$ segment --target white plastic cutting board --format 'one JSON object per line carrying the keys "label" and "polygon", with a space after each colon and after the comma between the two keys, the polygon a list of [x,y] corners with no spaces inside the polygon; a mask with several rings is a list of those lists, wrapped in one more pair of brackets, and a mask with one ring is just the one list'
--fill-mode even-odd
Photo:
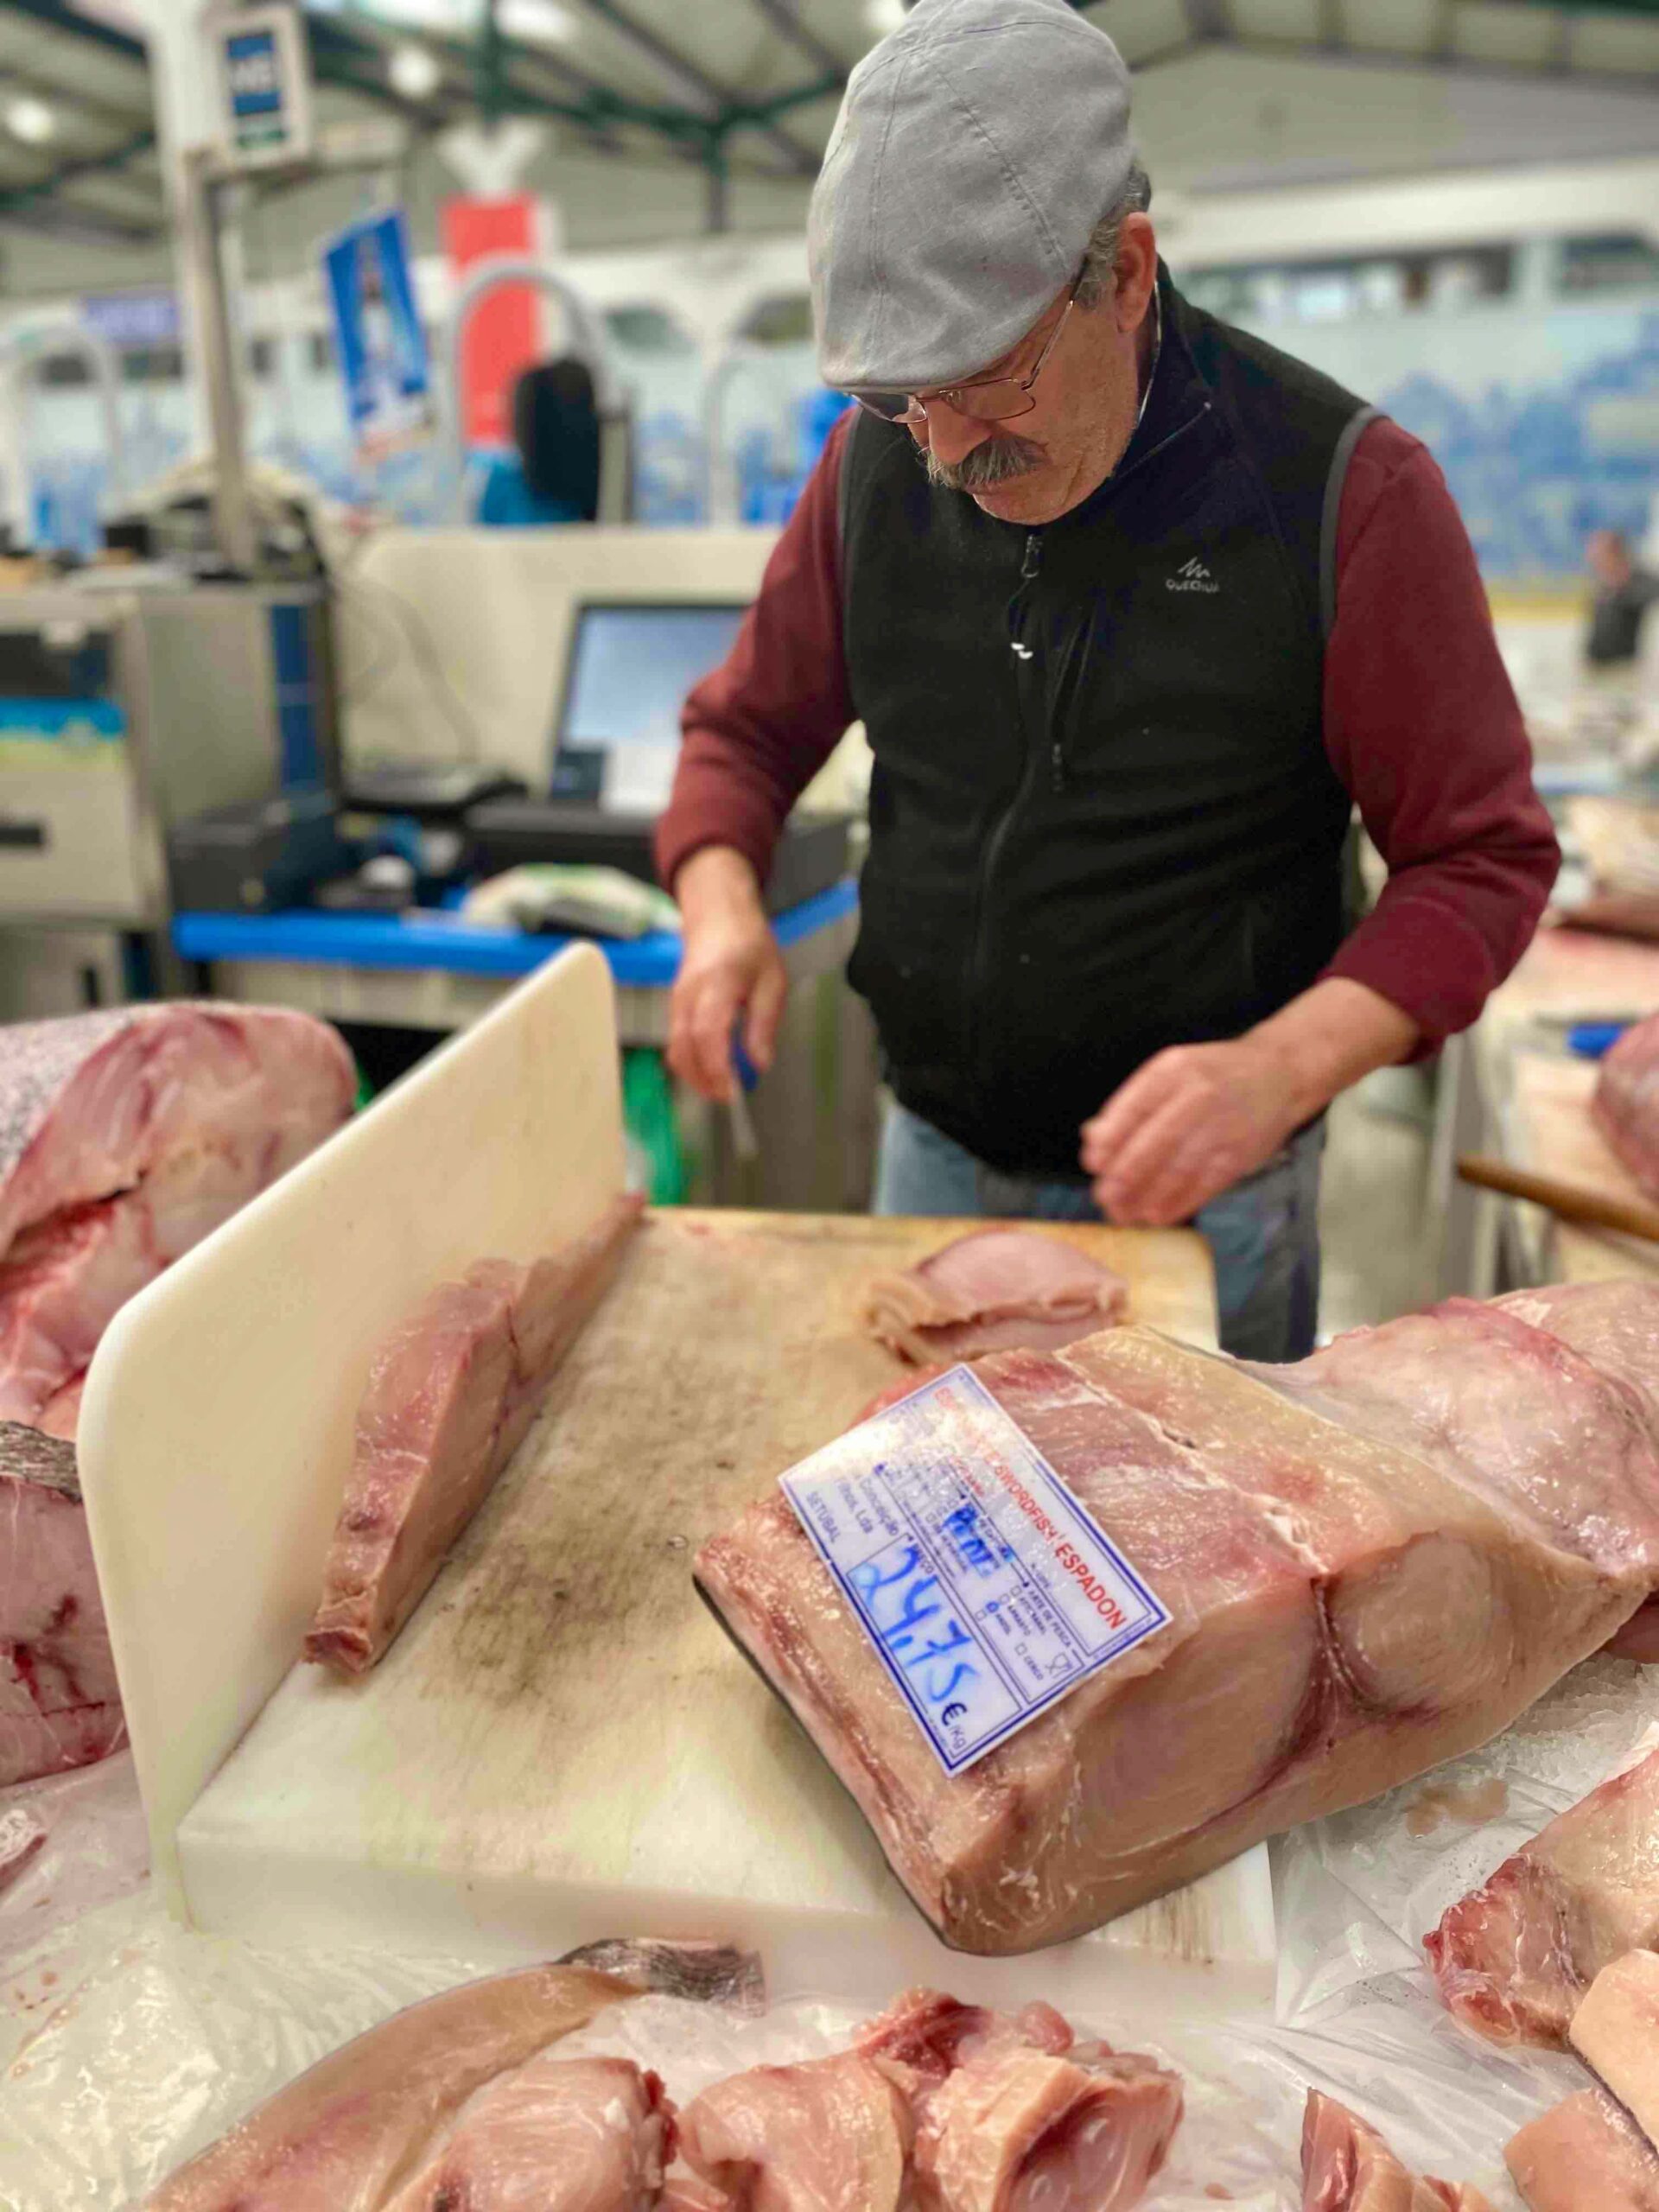
{"label": "white plastic cutting board", "polygon": [[90,1527],[162,1893],[182,1910],[174,1837],[180,1820],[287,1674],[318,1597],[322,1562],[351,1457],[354,1417],[373,1346],[411,1304],[486,1254],[525,1261],[586,1226],[623,1186],[625,1171],[613,986],[602,956],[583,945],[551,962],[126,1306],[103,1337],[89,1376],[77,1441]]}

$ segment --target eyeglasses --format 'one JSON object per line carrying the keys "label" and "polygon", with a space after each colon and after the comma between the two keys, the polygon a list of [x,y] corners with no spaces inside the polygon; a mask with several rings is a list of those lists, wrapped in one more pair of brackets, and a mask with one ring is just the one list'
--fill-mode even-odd
{"label": "eyeglasses", "polygon": [[1058,341],[1075,302],[1077,288],[1075,284],[1061,315],[1030,372],[1023,378],[1001,377],[983,378],[923,394],[857,391],[851,395],[859,405],[890,423],[903,422],[913,428],[926,419],[930,404],[942,401],[958,414],[982,422],[1001,422],[1029,414],[1037,405],[1033,388]]}

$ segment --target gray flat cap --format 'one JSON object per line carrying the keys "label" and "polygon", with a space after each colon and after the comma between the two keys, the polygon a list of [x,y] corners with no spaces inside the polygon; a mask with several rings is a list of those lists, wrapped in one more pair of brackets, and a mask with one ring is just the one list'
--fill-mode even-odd
{"label": "gray flat cap", "polygon": [[914,390],[944,385],[981,371],[1011,348],[1077,273],[1092,227],[1120,196],[1132,164],[1128,73],[1113,41],[1062,0],[920,0],[902,25],[854,69],[812,197],[807,235],[820,371],[830,387]]}

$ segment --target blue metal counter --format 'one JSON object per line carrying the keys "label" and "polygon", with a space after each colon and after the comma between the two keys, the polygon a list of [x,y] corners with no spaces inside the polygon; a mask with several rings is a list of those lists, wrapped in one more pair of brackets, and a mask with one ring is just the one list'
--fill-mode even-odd
{"label": "blue metal counter", "polygon": [[[303,908],[260,916],[196,912],[175,915],[171,933],[179,957],[193,962],[269,961],[395,970],[434,970],[511,979],[526,976],[575,940],[569,936],[480,927],[441,910],[419,910],[396,915],[342,913]],[[683,941],[677,931],[654,931],[633,940],[595,938],[620,987],[667,988],[677,973]],[[779,944],[786,949],[855,912],[856,884],[848,879],[773,918]]]}

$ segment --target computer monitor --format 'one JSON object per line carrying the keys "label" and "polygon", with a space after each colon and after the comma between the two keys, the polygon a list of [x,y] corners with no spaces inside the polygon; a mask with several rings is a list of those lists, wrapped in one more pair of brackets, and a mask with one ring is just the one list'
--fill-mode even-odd
{"label": "computer monitor", "polygon": [[746,611],[742,604],[635,601],[582,602],[575,610],[565,683],[556,732],[551,798],[588,802],[617,812],[651,812],[666,803],[679,741],[681,709],[688,691],[726,658]]}

